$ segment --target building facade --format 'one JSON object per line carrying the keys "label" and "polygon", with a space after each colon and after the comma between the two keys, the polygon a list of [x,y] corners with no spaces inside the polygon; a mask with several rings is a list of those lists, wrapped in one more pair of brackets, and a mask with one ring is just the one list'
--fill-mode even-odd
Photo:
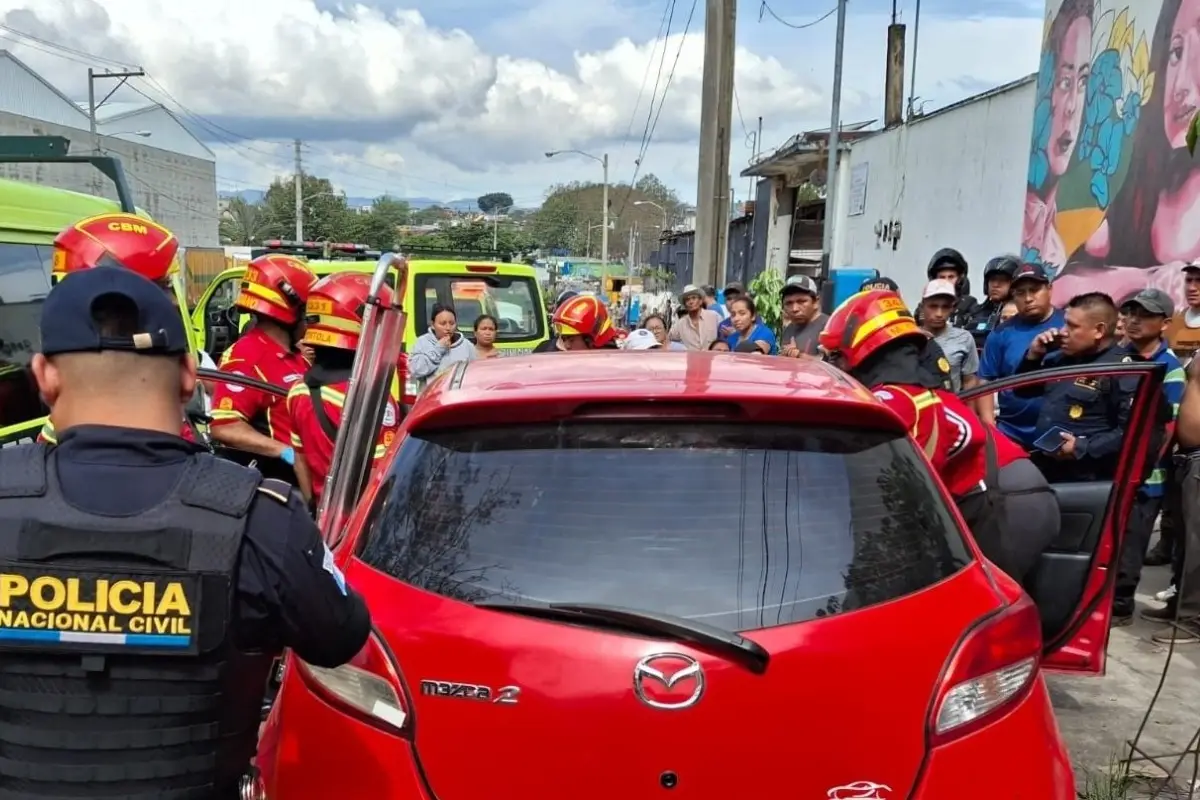
{"label": "building facade", "polygon": [[[96,149],[120,159],[139,207],[174,232],[184,247],[217,246],[219,218],[215,155],[166,108],[158,104],[134,107],[109,103],[98,112],[97,141],[91,141],[88,113],[7,51],[0,51],[0,135],[61,136],[71,140],[71,152],[87,153]],[[85,165],[25,164],[0,164],[0,176],[116,199],[115,190],[107,180]]]}

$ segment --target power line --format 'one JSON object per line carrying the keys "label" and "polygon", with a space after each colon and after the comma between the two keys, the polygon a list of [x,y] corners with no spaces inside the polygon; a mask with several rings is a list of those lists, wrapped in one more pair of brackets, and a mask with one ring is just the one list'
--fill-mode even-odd
{"label": "power line", "polygon": [[838,11],[836,6],[818,18],[810,22],[799,24],[790,23],[778,15],[768,4],[766,0],[762,0],[760,7],[759,20],[761,22],[763,18],[764,12],[772,17],[778,22],[789,28],[800,30],[813,27],[834,15]]}
{"label": "power line", "polygon": [[750,131],[749,131],[745,121],[740,103],[740,99],[736,87],[736,82],[733,87],[733,96],[738,117],[745,136],[748,140],[750,136]]}
{"label": "power line", "polygon": [[[647,137],[644,141],[641,153],[635,164],[635,168],[630,183],[631,189],[636,182],[640,167],[646,155],[671,86],[684,48],[697,5],[697,0],[693,0],[685,25],[665,87]],[[620,218],[627,204],[632,192],[626,192],[622,205],[616,217]]]}
{"label": "power line", "polygon": [[661,39],[665,55],[667,42],[663,34],[669,14],[673,14],[675,0],[668,0],[663,13],[658,31],[654,40],[655,44],[648,58],[638,95],[631,113],[626,132],[621,144],[622,150],[629,140],[640,104],[654,60],[659,42]]}
{"label": "power line", "polygon": [[665,34],[663,38],[663,48],[654,86],[650,100],[650,104],[639,150],[638,161],[644,156],[651,127],[655,101],[661,81],[667,53],[668,45],[675,7],[675,0],[671,0]]}

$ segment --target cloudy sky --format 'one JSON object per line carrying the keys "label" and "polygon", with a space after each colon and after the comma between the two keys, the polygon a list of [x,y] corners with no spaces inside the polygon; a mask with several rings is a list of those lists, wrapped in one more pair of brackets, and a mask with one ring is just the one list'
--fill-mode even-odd
{"label": "cloudy sky", "polygon": [[[632,177],[654,95],[658,120],[640,169],[655,173],[689,202],[695,195],[704,2],[696,2],[691,26],[683,33],[694,0],[372,0],[357,4],[315,0],[213,0],[170,3],[144,0],[0,0],[0,24],[61,45],[20,44],[0,28],[0,47],[7,47],[74,98],[86,99],[87,53],[101,66],[123,63],[143,66],[150,79],[133,81],[134,88],[185,117],[217,153],[220,190],[264,188],[273,176],[292,170],[292,139],[302,137],[307,168],[355,196],[397,195],[445,200],[507,190],[521,206],[537,205],[552,182],[600,179],[599,164],[573,155],[546,160],[545,150],[575,148],[610,156],[613,181]],[[799,30],[782,24],[754,0],[740,2],[732,163],[739,172],[751,155],[749,135],[763,117],[763,146],[768,152],[797,131],[828,126],[836,16]],[[915,93],[932,109],[1035,71],[1044,10],[1040,0],[923,0]],[[890,0],[851,0],[847,29],[843,119],[848,122],[881,117],[885,34],[892,7]],[[835,0],[770,0],[768,8],[792,26],[812,23],[832,9]],[[909,24],[910,51],[915,0],[898,0],[901,20]],[[142,100],[130,90],[121,90],[116,101]],[[658,111],[675,60],[674,78]],[[662,29],[673,5],[669,36]],[[748,182],[736,180],[739,199]]]}

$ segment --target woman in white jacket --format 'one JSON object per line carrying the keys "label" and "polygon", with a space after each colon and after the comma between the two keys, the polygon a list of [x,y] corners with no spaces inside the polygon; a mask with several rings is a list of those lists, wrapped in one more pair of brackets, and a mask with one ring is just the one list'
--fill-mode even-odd
{"label": "woman in white jacket", "polygon": [[416,340],[408,357],[409,376],[423,388],[427,382],[441,372],[457,363],[472,360],[476,357],[474,345],[458,331],[456,312],[452,307],[439,304],[433,307],[429,330]]}

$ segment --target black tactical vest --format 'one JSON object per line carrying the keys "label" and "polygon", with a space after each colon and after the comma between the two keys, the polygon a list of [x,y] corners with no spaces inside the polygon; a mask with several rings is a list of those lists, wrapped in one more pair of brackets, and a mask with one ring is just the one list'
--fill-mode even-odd
{"label": "black tactical vest", "polygon": [[236,798],[238,782],[254,752],[262,698],[272,654],[242,654],[230,632],[239,547],[261,476],[206,454],[195,456],[174,493],[154,509],[129,517],[91,515],[72,507],[61,494],[53,449],[38,445],[0,450],[0,800],[79,797],[173,800]]}

